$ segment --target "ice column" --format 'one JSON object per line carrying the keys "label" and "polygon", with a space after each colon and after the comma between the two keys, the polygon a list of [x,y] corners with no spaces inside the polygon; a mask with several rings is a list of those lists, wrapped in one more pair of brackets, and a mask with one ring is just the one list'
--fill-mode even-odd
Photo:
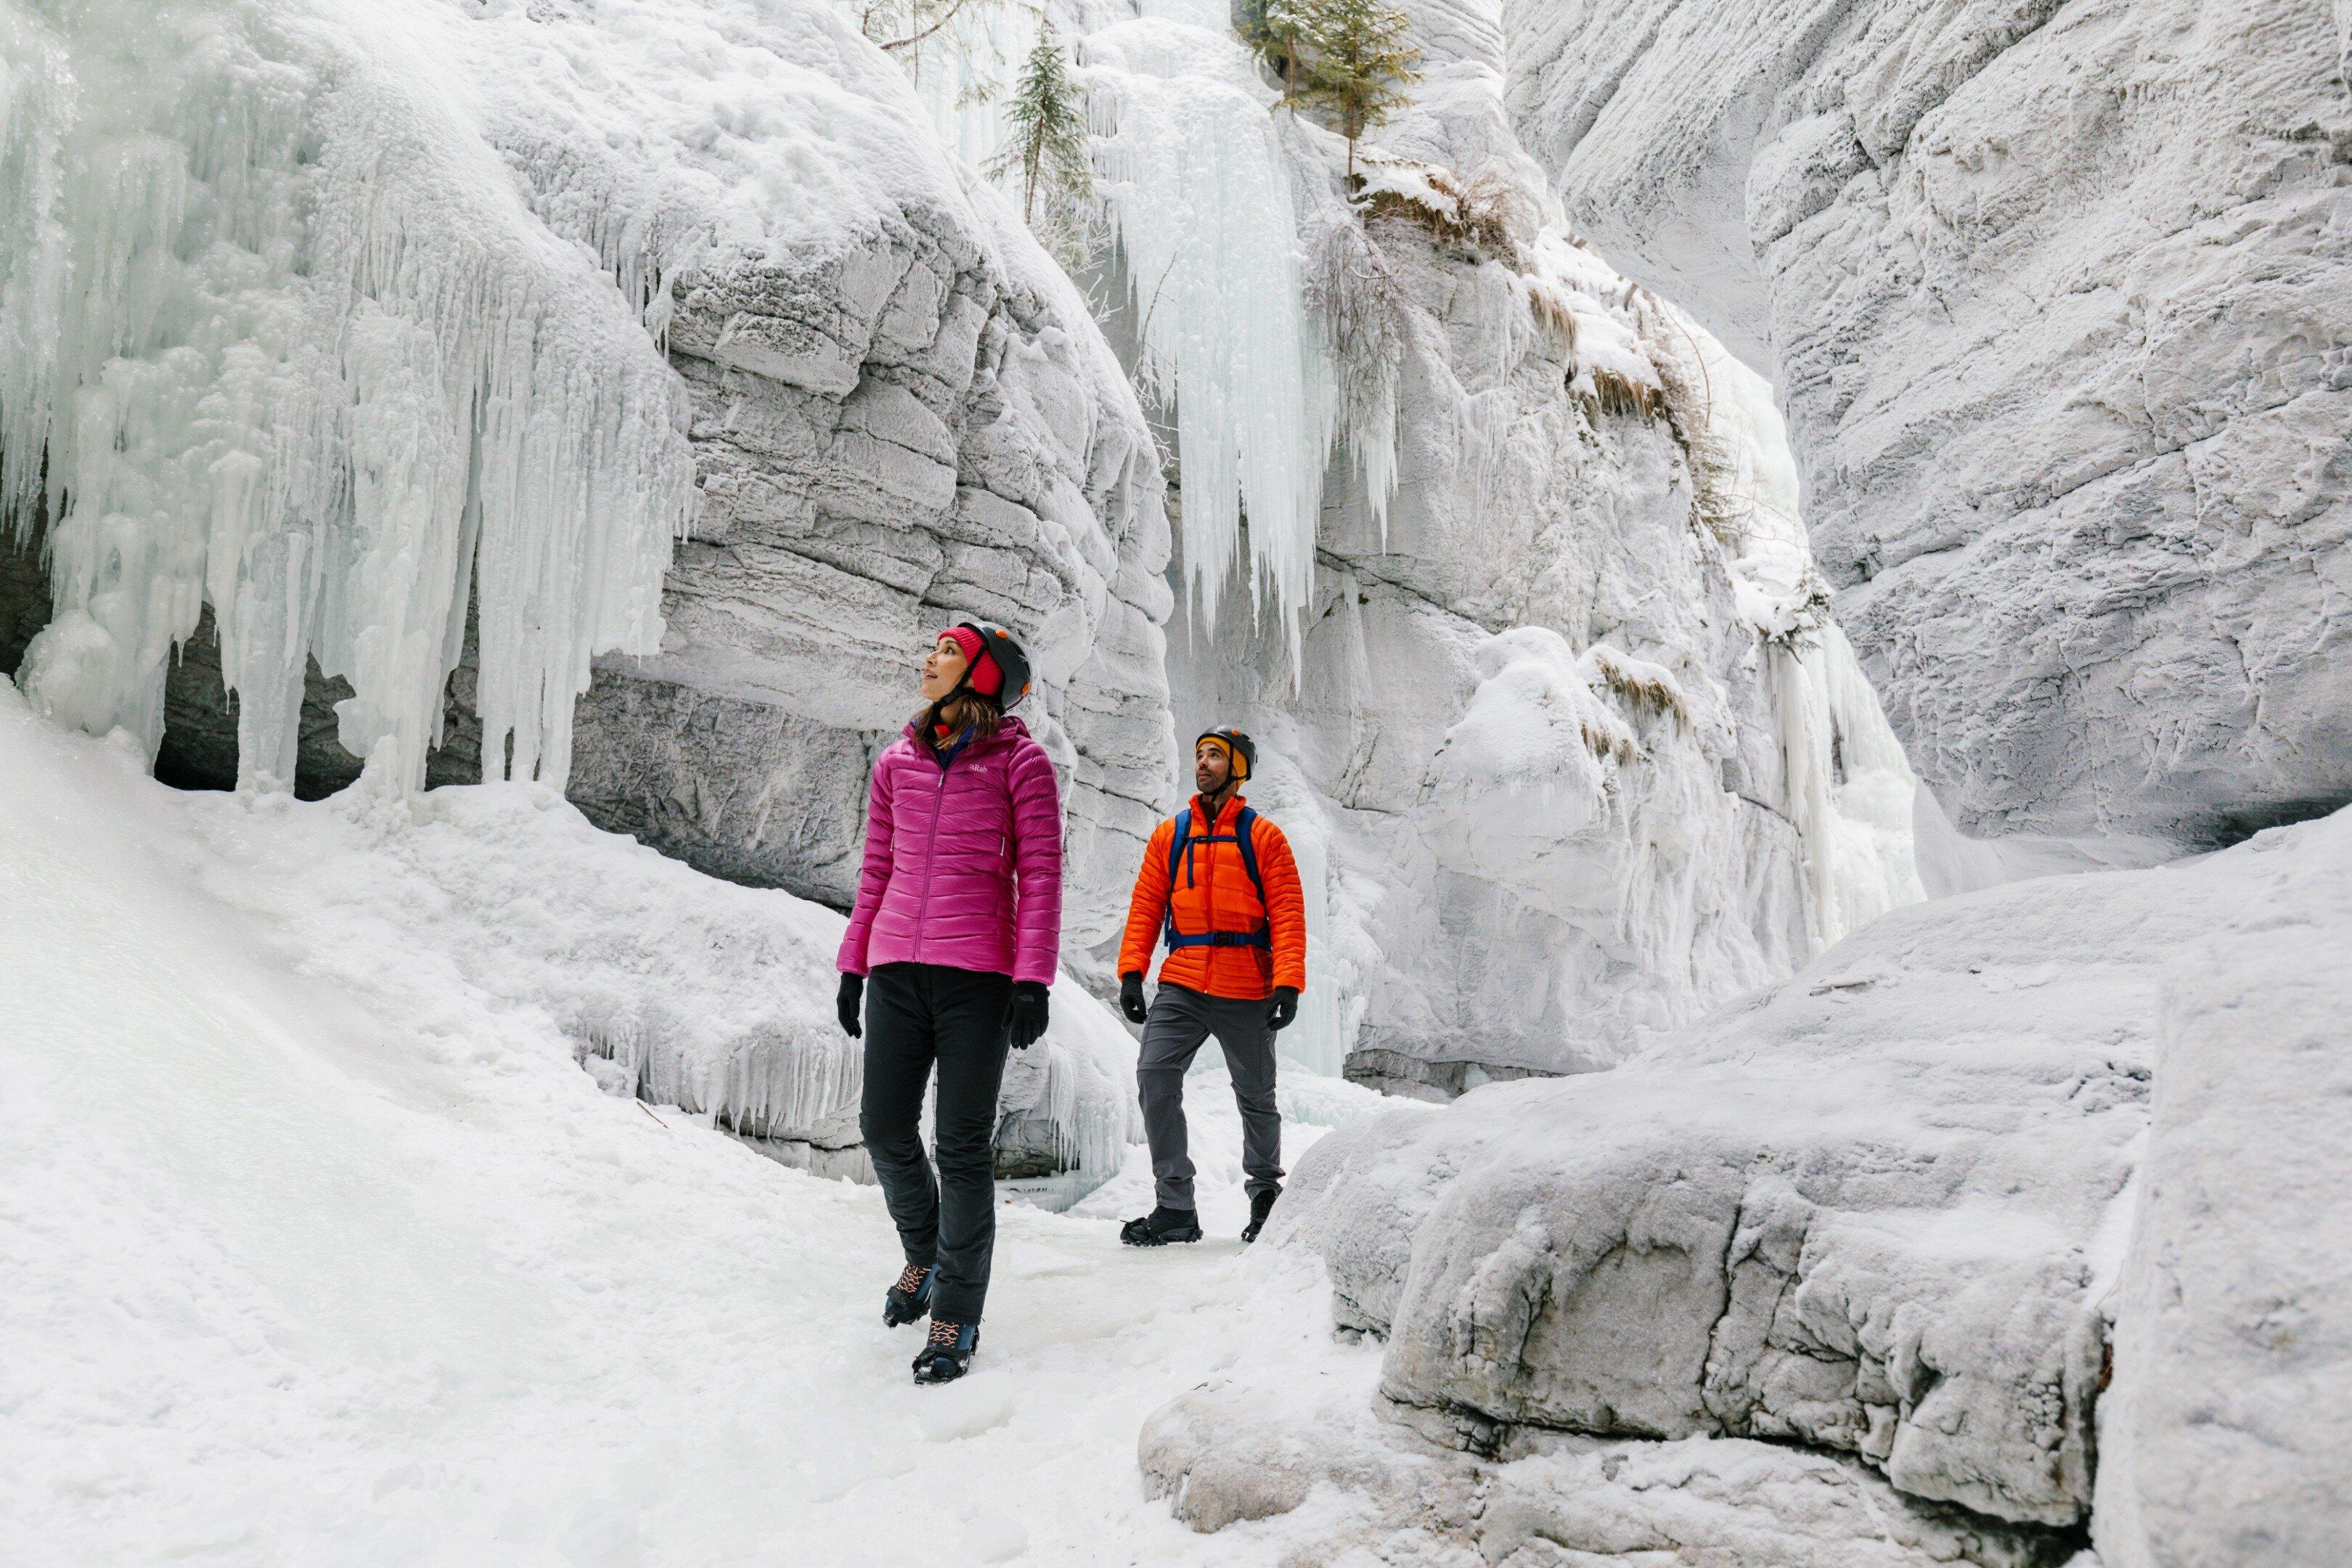
{"label": "ice column", "polygon": [[1915,862],[1912,819],[1917,783],[1841,626],[1824,616],[1813,626],[1771,644],[1772,676],[1788,774],[1788,801],[1803,842],[1811,938],[1817,952],[1891,909],[1926,897]]}
{"label": "ice column", "polygon": [[1143,350],[1142,379],[1176,408],[1185,556],[1200,605],[1212,615],[1245,537],[1253,591],[1285,618],[1294,645],[1311,580],[1324,469],[1332,445],[1337,398],[1331,368],[1307,316],[1291,171],[1268,108],[1274,99],[1229,33],[1149,17],[1097,31],[1086,40],[1086,69],[1107,204],[1124,258]]}
{"label": "ice column", "polygon": [[1699,356],[1710,404],[1705,414],[1733,468],[1729,480],[1742,532],[1732,568],[1742,615],[1767,638],[1790,811],[1802,841],[1810,939],[1816,952],[1891,909],[1926,897],[1915,863],[1912,825],[1916,779],[1848,641],[1827,610],[1828,591],[1815,572],[1801,516],[1798,471],[1769,384],[1676,311],[1682,338]]}

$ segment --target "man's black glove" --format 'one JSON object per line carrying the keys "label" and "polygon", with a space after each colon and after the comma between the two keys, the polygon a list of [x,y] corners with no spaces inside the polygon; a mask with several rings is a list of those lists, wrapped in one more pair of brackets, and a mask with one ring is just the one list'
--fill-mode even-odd
{"label": "man's black glove", "polygon": [[837,1000],[837,1015],[842,1028],[852,1039],[863,1037],[860,1016],[864,977],[849,972],[841,974]]}
{"label": "man's black glove", "polygon": [[1143,977],[1140,973],[1131,973],[1122,976],[1119,1003],[1122,1011],[1129,1020],[1139,1025],[1148,1022],[1149,1014],[1142,989]]}
{"label": "man's black glove", "polygon": [[1267,1024],[1270,1030],[1277,1032],[1287,1026],[1296,1020],[1299,997],[1298,989],[1287,986],[1277,986],[1274,990],[1267,1017]]}
{"label": "man's black glove", "polygon": [[1045,984],[1034,982],[1015,982],[1006,1010],[1005,1020],[1011,1045],[1017,1049],[1026,1049],[1046,1032],[1049,1014],[1049,990]]}

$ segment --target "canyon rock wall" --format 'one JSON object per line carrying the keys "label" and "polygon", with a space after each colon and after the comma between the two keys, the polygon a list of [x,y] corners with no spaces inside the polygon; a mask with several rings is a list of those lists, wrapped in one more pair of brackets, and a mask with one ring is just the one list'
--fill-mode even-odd
{"label": "canyon rock wall", "polygon": [[2186,844],[2224,841],[2352,799],[2352,366],[2343,342],[2352,300],[2345,189],[2352,129],[2339,11],[2321,0],[1924,0],[1589,3],[1513,0],[1503,8],[1512,121],[1549,168],[1576,228],[1773,375],[1805,474],[1807,520],[1839,610],[1916,767],[1970,833],[2158,834]]}

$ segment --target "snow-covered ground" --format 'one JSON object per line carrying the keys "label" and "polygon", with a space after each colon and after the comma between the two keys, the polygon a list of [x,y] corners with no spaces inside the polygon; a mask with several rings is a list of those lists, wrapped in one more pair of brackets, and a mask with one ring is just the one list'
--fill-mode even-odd
{"label": "snow-covered ground", "polygon": [[[1143,1496],[1136,1435],[1151,1410],[1223,1369],[1370,1398],[1378,1355],[1330,1342],[1330,1306],[1313,1263],[1239,1247],[1238,1124],[1215,1071],[1195,1080],[1194,1131],[1211,1241],[1156,1254],[1120,1248],[1111,1219],[1149,1201],[1144,1152],[1068,1215],[1007,1202],[982,1357],[967,1382],[940,1390],[910,1384],[913,1331],[883,1330],[878,1299],[898,1259],[878,1193],[770,1162],[693,1114],[603,1093],[547,1007],[480,983],[488,932],[549,921],[547,907],[434,911],[389,900],[412,871],[426,808],[176,794],[144,778],[138,744],[59,734],[0,682],[0,1124],[6,1127],[0,1237],[0,1560],[16,1563],[726,1563],[1274,1562],[1311,1516],[1202,1538]],[[382,910],[309,896],[288,851],[376,869]],[[430,795],[457,813],[572,814],[533,785]],[[1369,1092],[1315,1079],[1289,1085],[1285,1110],[1328,1123],[1363,1112]],[[547,864],[548,903],[582,899],[583,867]],[[790,899],[709,883],[712,900]],[[1285,1152],[1294,1158],[1323,1128],[1296,1123]]]}

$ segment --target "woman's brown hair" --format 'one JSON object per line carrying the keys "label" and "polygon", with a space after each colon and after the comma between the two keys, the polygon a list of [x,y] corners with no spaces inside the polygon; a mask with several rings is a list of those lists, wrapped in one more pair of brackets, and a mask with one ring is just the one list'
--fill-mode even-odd
{"label": "woman's brown hair", "polygon": [[[915,717],[919,736],[936,750],[943,743],[950,743],[969,728],[974,740],[985,740],[994,735],[1003,717],[996,700],[967,689],[961,689],[929,705]],[[944,739],[940,732],[940,726],[946,727]]]}

